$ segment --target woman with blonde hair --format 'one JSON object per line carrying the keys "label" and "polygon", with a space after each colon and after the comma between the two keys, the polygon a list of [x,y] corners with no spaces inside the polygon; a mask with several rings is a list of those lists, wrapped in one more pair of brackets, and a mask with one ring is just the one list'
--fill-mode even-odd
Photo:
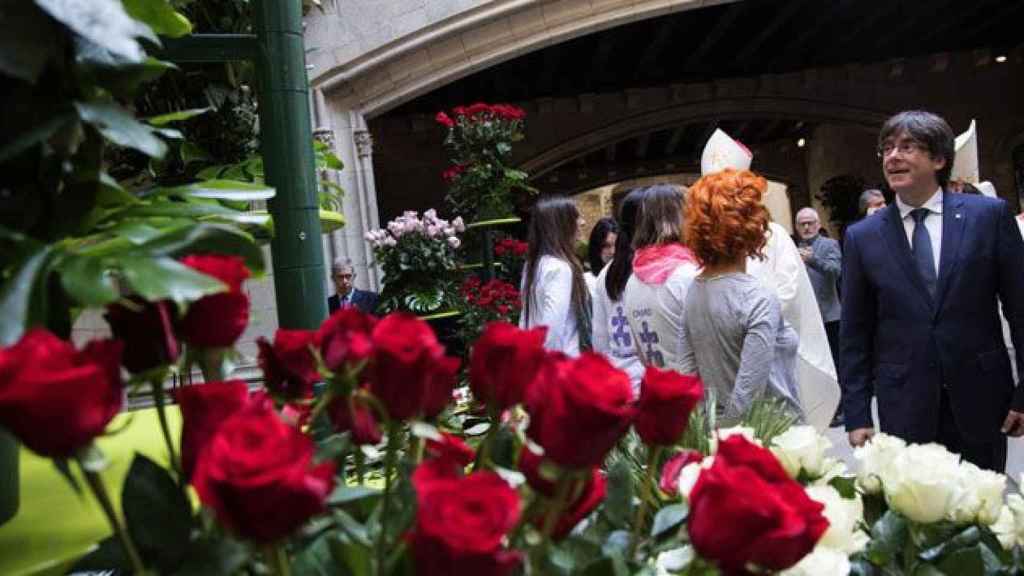
{"label": "woman with blonde hair", "polygon": [[770,217],[761,200],[768,186],[765,179],[745,170],[726,169],[703,177],[690,189],[685,212],[685,228],[688,244],[703,269],[687,294],[685,326],[682,343],[682,372],[699,374],[706,388],[715,392],[717,414],[721,426],[730,426],[740,421],[757,399],[766,396],[779,400],[799,421],[804,419],[796,376],[797,333],[783,319],[779,300],[746,270],[748,257],[763,259]]}
{"label": "woman with blonde hair", "polygon": [[573,201],[561,195],[540,199],[531,211],[528,229],[528,250],[523,272],[521,288],[523,307],[520,319],[520,328],[548,327],[544,348],[576,356],[583,350],[590,350],[590,299],[583,275],[583,267],[575,253],[575,244],[583,221]]}
{"label": "woman with blonde hair", "polygon": [[622,297],[630,330],[638,355],[644,365],[680,371],[682,361],[680,344],[685,320],[684,304],[690,287],[699,270],[695,257],[683,243],[683,189],[666,183],[648,187],[641,202],[639,222],[633,238],[634,255],[631,275],[628,280]]}

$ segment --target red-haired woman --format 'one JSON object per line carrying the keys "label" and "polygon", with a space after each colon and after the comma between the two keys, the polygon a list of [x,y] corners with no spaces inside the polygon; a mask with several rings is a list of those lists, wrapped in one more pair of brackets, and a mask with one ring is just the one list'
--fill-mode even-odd
{"label": "red-haired woman", "polygon": [[759,398],[766,396],[777,399],[800,421],[804,418],[795,374],[798,339],[796,332],[783,320],[778,299],[755,278],[746,273],[747,257],[762,258],[770,216],[761,201],[768,185],[765,179],[750,172],[727,169],[703,177],[690,188],[685,210],[685,238],[703,269],[687,294],[683,350],[683,372],[698,372],[707,389],[714,390],[719,426],[735,425]]}

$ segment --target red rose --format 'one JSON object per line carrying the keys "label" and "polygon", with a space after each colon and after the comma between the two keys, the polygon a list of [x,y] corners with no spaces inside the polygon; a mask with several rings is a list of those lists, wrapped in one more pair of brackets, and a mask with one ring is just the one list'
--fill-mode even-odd
{"label": "red rose", "polygon": [[358,393],[345,397],[338,397],[332,400],[327,410],[330,420],[337,430],[350,432],[353,443],[360,445],[377,445],[382,439],[382,433],[371,408]]}
{"label": "red rose", "polygon": [[540,472],[542,464],[544,460],[544,456],[536,453],[524,444],[520,451],[518,463],[518,467],[525,477],[527,482],[532,489],[540,494],[550,498],[555,497],[556,484],[554,480],[544,477]]}
{"label": "red rose", "polygon": [[375,357],[366,371],[370,390],[386,407],[389,419],[405,420],[422,413],[428,416],[436,415],[450,401],[458,365],[458,359],[445,356],[444,349],[427,323],[409,314],[393,313],[381,320],[374,329],[372,335]]}
{"label": "red rose", "polygon": [[683,375],[671,370],[663,370],[653,367],[648,367],[643,378],[635,423],[636,432],[646,444],[665,446],[675,444],[686,430],[690,415],[703,395],[703,384],[699,377],[690,375]]}
{"label": "red rose", "polygon": [[684,467],[694,462],[698,463],[703,461],[704,455],[698,451],[694,450],[685,450],[671,457],[663,466],[659,482],[659,489],[667,495],[674,496],[678,495],[679,489],[678,485],[681,472]]}
{"label": "red rose", "polygon": [[120,373],[122,343],[112,340],[92,341],[80,351],[46,330],[38,328],[26,333],[19,342],[8,348],[0,348],[0,423],[30,449],[43,457],[68,458],[103,432],[110,421],[120,410],[122,403],[122,383]]}
{"label": "red rose", "polygon": [[191,478],[199,453],[208,443],[210,439],[227,418],[239,411],[249,403],[247,384],[239,379],[221,382],[211,382],[177,388],[174,393],[182,414],[181,457],[182,469],[186,478]]}
{"label": "red rose", "polygon": [[292,330],[278,329],[275,334],[273,346],[262,336],[257,342],[259,350],[258,363],[264,374],[264,381],[267,389],[277,397],[285,399],[301,399],[311,397],[315,383],[321,379],[312,350],[316,333],[306,330]]}
{"label": "red rose", "polygon": [[469,116],[475,116],[479,114],[487,113],[491,112],[491,107],[483,102],[478,102],[471,105],[465,109],[465,114]]}
{"label": "red rose", "polygon": [[183,340],[195,346],[220,348],[232,346],[245,330],[249,319],[249,298],[241,289],[242,282],[250,276],[249,271],[240,257],[217,255],[191,255],[181,259],[182,263],[202,273],[224,282],[228,287],[228,291],[206,296],[191,304],[181,324],[181,335]]}
{"label": "red rose", "polygon": [[453,435],[441,432],[441,440],[428,440],[425,447],[429,458],[416,468],[412,475],[411,480],[415,490],[419,493],[430,488],[433,483],[439,481],[445,481],[462,477],[466,467],[475,459],[476,453],[459,438]]}
{"label": "red rose", "polygon": [[785,483],[791,479],[781,464],[771,451],[757,446],[740,436],[731,436],[719,442],[717,452],[715,453],[716,461],[720,460],[725,461],[735,466],[750,468],[756,471],[760,477],[771,483]]}
{"label": "red rose", "polygon": [[314,445],[307,436],[284,423],[267,403],[259,402],[250,404],[224,421],[199,455],[192,482],[202,503],[213,510],[219,521],[242,538],[263,544],[274,542],[291,534],[311,517],[325,511],[325,500],[333,488],[335,464],[330,462],[313,465]]}
{"label": "red rose", "polygon": [[[762,464],[773,457],[769,451],[754,444],[739,436],[733,436],[721,443],[713,465],[701,473],[689,497],[690,512],[688,530],[692,543],[701,556],[716,563],[727,574],[745,574],[749,563],[775,572],[793,565],[810,552],[830,524],[822,513],[824,505],[809,498],[801,484],[788,478],[778,478],[774,467],[766,467],[770,477],[762,475]],[[727,449],[723,458],[722,447],[727,445]],[[776,461],[777,470],[784,472]]]}
{"label": "red rose", "polygon": [[417,515],[415,532],[410,536],[418,576],[473,574],[504,575],[517,568],[521,560],[519,553],[501,550],[502,541],[519,520],[520,504],[517,492],[495,473],[487,471],[466,476],[439,480],[417,489]]}
{"label": "red rose", "polygon": [[559,517],[552,532],[552,539],[559,540],[565,538],[575,526],[597,508],[606,496],[606,480],[599,468],[594,468],[589,477],[579,480],[573,488],[572,493],[579,493],[570,506]]}
{"label": "red rose", "polygon": [[318,329],[315,342],[320,351],[324,363],[329,370],[337,371],[346,366],[353,367],[366,360],[372,355],[373,349],[371,334],[376,323],[376,318],[353,307],[345,307],[332,314]]}
{"label": "red rose", "polygon": [[141,373],[154,368],[174,363],[178,359],[180,347],[174,333],[173,318],[175,310],[171,301],[148,302],[139,298],[129,298],[127,304],[113,304],[108,307],[105,316],[114,337],[124,343],[122,361],[126,369],[133,373]]}
{"label": "red rose", "polygon": [[452,110],[455,115],[460,116],[464,116],[467,112],[465,107],[461,106],[457,106],[452,109]]}
{"label": "red rose", "polygon": [[441,111],[436,114],[435,119],[438,123],[450,128],[454,126],[454,122],[445,112]]}
{"label": "red rose", "polygon": [[534,383],[527,390],[526,406],[531,418],[527,433],[535,442],[544,448],[546,456],[561,466],[569,468],[591,468],[601,465],[606,454],[626,432],[633,418],[634,410],[631,404],[632,391],[628,375],[614,367],[603,355],[587,352],[575,360],[558,353],[549,354]]}
{"label": "red rose", "polygon": [[470,367],[470,386],[475,397],[498,410],[504,410],[522,402],[527,388],[536,376],[546,356],[543,346],[547,328],[543,327],[525,331],[505,322],[494,322],[487,325],[482,334],[472,347]]}

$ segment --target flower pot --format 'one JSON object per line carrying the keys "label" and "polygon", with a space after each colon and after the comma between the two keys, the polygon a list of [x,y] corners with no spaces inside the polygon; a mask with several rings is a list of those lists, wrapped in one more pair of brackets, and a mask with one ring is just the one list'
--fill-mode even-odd
{"label": "flower pot", "polygon": [[0,428],[0,526],[15,516],[18,510],[19,504],[19,446],[16,440],[4,430]]}

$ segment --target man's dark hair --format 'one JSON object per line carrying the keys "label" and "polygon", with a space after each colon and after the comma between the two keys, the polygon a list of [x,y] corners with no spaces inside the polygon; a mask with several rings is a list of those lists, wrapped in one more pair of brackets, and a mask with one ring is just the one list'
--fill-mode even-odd
{"label": "man's dark hair", "polygon": [[926,111],[915,110],[901,112],[888,119],[881,129],[878,140],[879,150],[886,140],[897,136],[904,132],[925,147],[933,159],[941,158],[945,159],[945,166],[936,173],[937,182],[943,187],[947,186],[952,168],[955,153],[954,146],[954,134],[948,123],[938,115]]}

